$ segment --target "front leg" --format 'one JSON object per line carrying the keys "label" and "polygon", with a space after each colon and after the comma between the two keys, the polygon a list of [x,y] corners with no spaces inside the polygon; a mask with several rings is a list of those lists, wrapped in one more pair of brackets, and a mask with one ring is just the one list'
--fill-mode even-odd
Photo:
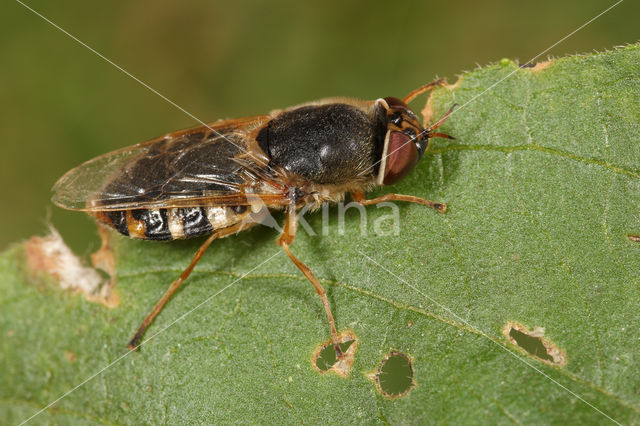
{"label": "front leg", "polygon": [[392,201],[402,201],[420,204],[437,210],[442,213],[446,212],[447,205],[444,203],[440,203],[409,195],[393,194],[388,194],[368,200],[363,192],[351,192],[352,199],[358,203],[364,205],[371,205],[383,202]]}

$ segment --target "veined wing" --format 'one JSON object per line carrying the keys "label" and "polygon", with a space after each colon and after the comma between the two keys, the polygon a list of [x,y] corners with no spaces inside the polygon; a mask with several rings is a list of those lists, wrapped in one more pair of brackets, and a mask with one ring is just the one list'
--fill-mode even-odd
{"label": "veined wing", "polygon": [[[249,153],[251,133],[269,119],[268,115],[244,119],[223,121],[211,126],[213,130],[205,126],[172,133],[157,139],[102,155],[83,164],[66,173],[53,187],[54,194],[53,201],[61,207],[74,210],[97,211],[158,207],[179,207],[217,204],[236,205],[247,204],[244,188],[251,182],[252,175],[246,164],[254,164],[257,168],[264,167],[259,152]],[[281,204],[276,200],[282,198],[270,193],[254,195],[273,199],[274,204]],[[236,161],[240,157],[244,161]]]}

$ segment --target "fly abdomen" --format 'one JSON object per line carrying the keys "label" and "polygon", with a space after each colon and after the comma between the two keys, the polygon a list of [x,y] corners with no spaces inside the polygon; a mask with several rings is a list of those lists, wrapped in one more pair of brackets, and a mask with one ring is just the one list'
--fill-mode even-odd
{"label": "fly abdomen", "polygon": [[186,238],[200,235],[211,232],[214,229],[207,216],[207,209],[203,207],[194,207],[192,208],[178,208],[170,209],[169,222],[170,231],[174,239]]}
{"label": "fly abdomen", "polygon": [[248,212],[247,206],[221,207],[195,207],[183,208],[139,209],[124,211],[104,211],[96,213],[95,217],[101,222],[113,228],[122,234],[136,239],[159,240],[157,241],[189,238],[211,233],[213,230],[225,228],[241,221]]}
{"label": "fly abdomen", "polygon": [[142,239],[159,240],[169,240],[173,239],[172,235],[169,228],[169,217],[167,209],[135,209],[127,212],[126,218],[130,237]]}

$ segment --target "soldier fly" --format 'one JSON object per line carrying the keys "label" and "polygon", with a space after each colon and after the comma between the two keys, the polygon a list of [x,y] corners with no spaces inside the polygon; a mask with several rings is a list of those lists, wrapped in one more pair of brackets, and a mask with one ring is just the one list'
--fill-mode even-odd
{"label": "soldier fly", "polygon": [[368,200],[363,193],[379,185],[391,185],[404,178],[416,165],[434,137],[453,138],[448,135],[434,132],[450,115],[455,105],[438,121],[425,129],[407,104],[417,96],[444,82],[439,80],[418,88],[402,99],[390,97],[367,101],[344,98],[330,98],[273,111],[265,115],[219,121],[212,124],[170,133],[159,138],[99,156],[69,171],[55,184],[53,202],[63,208],[88,212],[102,226],[110,227],[130,238],[150,240],[174,240],[210,234],[181,275],[175,280],[141,324],[128,345],[132,350],[137,348],[146,329],[185,280],[213,241],[242,231],[259,222],[248,217],[284,209],[287,221],[277,242],[314,287],[321,298],[330,327],[333,345],[338,356],[342,356],[336,326],[325,291],[313,272],[290,250],[297,231],[297,210],[309,204],[318,207],[324,202],[341,201],[348,191],[357,203],[369,205],[387,201],[403,201],[421,204],[444,212],[447,205],[407,195],[389,194]]}

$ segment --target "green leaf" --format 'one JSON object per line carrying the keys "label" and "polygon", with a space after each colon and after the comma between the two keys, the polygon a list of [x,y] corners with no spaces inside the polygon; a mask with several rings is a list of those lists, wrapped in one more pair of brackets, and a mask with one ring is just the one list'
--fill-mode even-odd
{"label": "green leaf", "polygon": [[[400,205],[400,234],[383,236],[376,233],[376,222],[390,215],[391,208],[369,206],[363,236],[356,208],[347,210],[343,236],[339,234],[338,208],[329,209],[328,235],[310,236],[300,231],[292,249],[323,280],[340,330],[350,329],[357,337],[357,349],[349,378],[317,371],[312,364],[313,352],[330,338],[322,304],[307,280],[275,245],[276,230],[260,227],[214,243],[195,271],[149,329],[146,338],[160,332],[138,352],[128,354],[125,346],[138,324],[188,262],[202,240],[163,244],[115,238],[118,307],[110,308],[88,300],[81,294],[60,290],[55,280],[28,272],[22,244],[0,255],[0,423],[21,422],[97,372],[101,372],[33,419],[37,423],[191,423],[208,422],[293,423],[403,422],[426,423],[606,423],[609,417],[624,424],[640,422],[640,244],[627,237],[640,232],[640,45],[633,45],[611,52],[566,58],[523,70],[509,60],[464,74],[457,85],[436,90],[430,102],[437,119],[455,102],[461,105],[440,130],[456,137],[455,142],[437,138],[415,171],[399,185],[376,192],[398,192],[449,203],[446,215],[417,205]],[[380,364],[394,351],[406,355],[414,383],[405,396],[390,399],[379,392],[374,379]],[[310,226],[319,233],[322,226],[322,211],[307,215]],[[542,344],[555,347],[560,360],[540,353]]]}

